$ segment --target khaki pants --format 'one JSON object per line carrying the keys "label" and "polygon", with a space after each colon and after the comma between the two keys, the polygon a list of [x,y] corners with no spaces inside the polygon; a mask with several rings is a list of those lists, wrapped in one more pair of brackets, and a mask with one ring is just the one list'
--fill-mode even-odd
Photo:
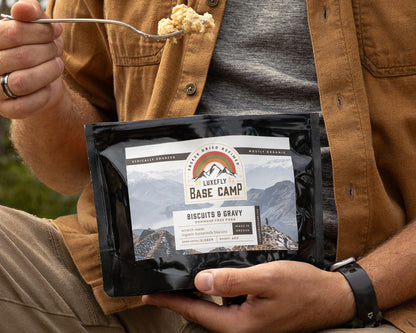
{"label": "khaki pants", "polygon": [[[60,235],[51,223],[22,212],[0,206],[0,332],[137,332],[156,333],[185,332],[201,333],[208,331],[203,328],[188,322],[178,315],[170,311],[150,306],[146,306],[109,316],[104,315],[95,300],[89,287],[81,278],[66,248]],[[361,332],[400,332],[390,326],[374,329],[365,329]],[[327,330],[326,333],[338,333],[351,330]]]}

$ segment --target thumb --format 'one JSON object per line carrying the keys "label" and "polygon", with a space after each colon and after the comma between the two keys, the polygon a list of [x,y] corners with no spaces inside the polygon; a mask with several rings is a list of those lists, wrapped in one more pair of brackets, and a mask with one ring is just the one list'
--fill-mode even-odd
{"label": "thumb", "polygon": [[21,0],[14,4],[11,10],[11,14],[16,20],[23,21],[31,21],[42,18],[47,18],[47,16],[44,12],[39,2],[35,0]]}
{"label": "thumb", "polygon": [[206,294],[224,297],[234,297],[244,295],[259,295],[263,293],[265,284],[263,278],[266,278],[261,270],[254,270],[252,266],[247,268],[223,268],[203,271],[197,274],[195,278],[195,285],[198,290]]}

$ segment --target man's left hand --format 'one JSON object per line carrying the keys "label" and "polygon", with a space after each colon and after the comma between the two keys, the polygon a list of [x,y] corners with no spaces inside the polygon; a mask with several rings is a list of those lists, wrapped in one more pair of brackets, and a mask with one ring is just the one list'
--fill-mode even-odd
{"label": "man's left hand", "polygon": [[355,316],[355,304],[353,295],[348,283],[340,273],[327,272],[308,264],[294,261],[277,261],[245,268],[225,268],[202,271],[195,277],[195,285],[198,290],[205,294],[227,298],[247,295],[246,300],[240,305],[221,306],[205,300],[173,294],[159,294],[147,295],[142,298],[145,303],[167,308],[179,313],[188,319],[216,332],[284,332],[311,331],[322,328],[334,326],[348,321]]}

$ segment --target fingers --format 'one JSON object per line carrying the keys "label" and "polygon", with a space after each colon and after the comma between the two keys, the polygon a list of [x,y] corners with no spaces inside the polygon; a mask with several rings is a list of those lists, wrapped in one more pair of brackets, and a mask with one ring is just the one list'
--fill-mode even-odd
{"label": "fingers", "polygon": [[8,49],[24,45],[28,45],[50,43],[59,37],[62,32],[62,27],[59,23],[54,24],[28,23],[24,21],[30,21],[41,18],[47,18],[38,1],[34,0],[21,0],[12,7],[12,15],[16,20],[11,20],[5,19],[0,22],[0,34],[2,37],[0,40],[0,50]]}
{"label": "fingers", "polygon": [[39,2],[35,0],[20,0],[13,6],[11,10],[11,14],[15,19],[23,21],[30,21],[38,19],[47,17],[41,7]]}
{"label": "fingers", "polygon": [[[8,86],[11,92],[20,97],[33,93],[46,86],[61,76],[64,67],[61,59],[58,57],[34,67],[24,70],[20,70],[11,72],[8,79]],[[0,100],[5,100],[7,96],[1,96]]]}
{"label": "fingers", "polygon": [[33,115],[40,111],[47,106],[48,103],[54,103],[62,97],[62,80],[55,80],[54,82],[32,94],[17,98],[18,99],[10,99],[2,101],[0,107],[0,115],[10,119],[23,119]]}
{"label": "fingers", "polygon": [[59,24],[43,24],[29,23],[13,20],[2,20],[0,26],[0,34],[2,37],[0,40],[0,50],[8,49],[24,45],[28,45],[50,43],[60,36],[63,27]]}
{"label": "fingers", "polygon": [[170,294],[154,294],[143,296],[143,303],[170,309],[180,314],[187,319],[191,321],[199,324],[215,332],[244,332],[237,324],[245,322],[243,312],[237,307],[222,307],[211,302],[198,299]]}
{"label": "fingers", "polygon": [[[0,67],[0,76],[9,73],[7,82],[3,79],[2,84],[6,94],[0,90],[0,115],[12,119],[20,119],[36,113],[43,105],[48,105],[56,98],[50,94],[53,89],[51,85],[55,81],[54,87],[63,85],[55,83],[61,75],[64,68],[61,58],[63,51],[63,43],[61,38],[62,26],[58,24],[40,24],[23,22],[47,17],[37,0],[20,0],[12,7],[12,15],[16,20],[4,20],[0,21]],[[16,99],[9,99],[15,95],[19,97]]]}
{"label": "fingers", "polygon": [[61,57],[63,52],[63,43],[58,41],[45,44],[23,46],[11,49],[0,51],[0,75],[7,72],[9,73],[28,68],[34,67],[57,57]]}
{"label": "fingers", "polygon": [[202,292],[210,295],[226,297],[234,297],[242,295],[255,295],[262,296],[265,291],[265,281],[270,281],[272,273],[270,266],[263,264],[255,267],[241,268],[226,268],[203,271],[196,275],[195,282],[195,286]]}

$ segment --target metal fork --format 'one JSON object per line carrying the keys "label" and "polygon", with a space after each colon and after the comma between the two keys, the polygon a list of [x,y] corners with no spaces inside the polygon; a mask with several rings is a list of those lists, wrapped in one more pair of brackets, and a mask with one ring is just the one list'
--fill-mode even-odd
{"label": "metal fork", "polygon": [[[104,19],[80,18],[66,18],[64,19],[40,19],[28,22],[26,23],[92,23],[109,24],[113,24],[123,26],[130,29],[136,33],[144,37],[154,39],[163,39],[173,37],[185,32],[181,30],[172,33],[161,35],[153,35],[145,33],[124,22],[120,21]],[[9,15],[1,14],[0,13],[0,17],[12,20],[17,20]]]}

